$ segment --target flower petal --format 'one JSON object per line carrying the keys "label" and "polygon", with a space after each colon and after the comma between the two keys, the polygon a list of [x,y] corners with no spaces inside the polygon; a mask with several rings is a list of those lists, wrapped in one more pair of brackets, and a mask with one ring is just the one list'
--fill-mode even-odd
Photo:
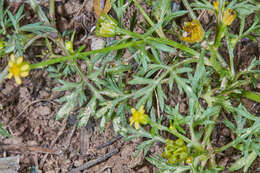
{"label": "flower petal", "polygon": [[133,125],[135,125],[135,129],[139,129],[140,126],[138,122],[134,122],[136,123]]}
{"label": "flower petal", "polygon": [[140,106],[139,110],[140,114],[144,114],[145,110],[144,111],[144,106],[142,106],[144,105]]}
{"label": "flower petal", "polygon": [[29,69],[29,64],[25,63],[25,64],[21,66],[21,71],[25,71]]}
{"label": "flower petal", "polygon": [[11,59],[8,63],[9,68],[10,67],[13,66],[14,63]]}
{"label": "flower petal", "polygon": [[14,54],[11,54],[10,56],[10,60],[14,62],[15,60]]}
{"label": "flower petal", "polygon": [[131,107],[131,112],[133,115],[136,111],[136,109],[132,108]]}
{"label": "flower petal", "polygon": [[23,77],[27,77],[29,75],[29,71],[24,71],[26,72],[21,72],[20,76],[21,75]]}
{"label": "flower petal", "polygon": [[14,76],[16,82],[19,86],[22,82],[20,76]]}
{"label": "flower petal", "polygon": [[18,57],[16,62],[18,65],[22,64],[23,60],[23,57],[19,56],[21,57]]}
{"label": "flower petal", "polygon": [[8,74],[8,79],[11,79],[13,76],[13,74],[11,73]]}

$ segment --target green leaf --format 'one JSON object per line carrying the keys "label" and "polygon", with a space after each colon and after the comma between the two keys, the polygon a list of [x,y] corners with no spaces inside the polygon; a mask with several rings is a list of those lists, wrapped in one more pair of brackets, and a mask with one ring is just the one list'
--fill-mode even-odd
{"label": "green leaf", "polygon": [[95,115],[95,118],[98,119],[102,117],[103,117],[108,114],[112,114],[113,111],[115,107],[116,103],[119,103],[117,102],[107,101],[103,103],[100,104],[104,106],[98,110]]}
{"label": "green leaf", "polygon": [[74,89],[80,87],[81,83],[77,83],[69,82],[61,80],[58,80],[63,86],[53,88],[53,91],[66,91],[72,89]]}
{"label": "green leaf", "polygon": [[137,76],[135,76],[134,79],[133,79],[127,83],[131,85],[144,84],[151,84],[155,82],[156,81],[152,79],[148,79]]}
{"label": "green leaf", "polygon": [[67,117],[74,108],[78,94],[77,92],[74,92],[70,95],[66,96],[63,98],[66,102],[59,110],[56,116],[56,120],[58,120],[66,116]]}
{"label": "green leaf", "polygon": [[158,99],[161,111],[163,112],[164,111],[164,107],[165,103],[164,104],[164,99],[166,99],[166,96],[162,89],[161,85],[159,84],[157,87],[157,91]]}
{"label": "green leaf", "polygon": [[165,16],[164,23],[167,24],[173,19],[184,15],[188,13],[188,11],[184,10],[181,10],[177,11],[173,13],[172,13],[166,17]]}
{"label": "green leaf", "polygon": [[0,135],[3,137],[12,137],[12,135],[8,133],[8,131],[7,130],[3,128],[3,124],[1,122],[0,125]]}
{"label": "green leaf", "polygon": [[106,118],[107,117],[103,116],[100,122],[100,133],[102,133],[105,127],[106,123]]}
{"label": "green leaf", "polygon": [[151,42],[150,40],[146,42],[152,46],[157,49],[165,52],[172,53],[176,52],[176,49],[166,45],[158,42],[152,41]]}
{"label": "green leaf", "polygon": [[242,94],[242,96],[254,101],[260,103],[260,93],[249,91],[244,91]]}
{"label": "green leaf", "polygon": [[84,126],[87,125],[89,119],[91,115],[93,116],[95,112],[96,104],[96,98],[94,97],[92,97],[90,101],[88,103],[86,107],[82,110],[78,116],[80,119],[78,125],[79,129],[80,128]]}
{"label": "green leaf", "polygon": [[50,23],[48,19],[44,13],[41,7],[37,1],[38,0],[29,0],[29,2],[31,6],[35,13],[37,13],[38,16],[40,20],[41,21],[48,25],[50,25]]}
{"label": "green leaf", "polygon": [[248,158],[245,157],[245,156],[239,159],[234,163],[233,163],[229,169],[229,171],[234,171],[240,169],[244,166],[245,166],[244,170],[242,171],[247,172],[248,169],[253,162],[256,158],[257,156],[255,152],[251,152],[248,156]]}
{"label": "green leaf", "polygon": [[41,25],[41,23],[35,23],[31,24],[28,24],[21,27],[20,26],[20,31],[30,32],[34,32],[33,33],[41,35],[44,32],[53,32],[57,31],[53,28],[48,26]]}
{"label": "green leaf", "polygon": [[238,108],[235,108],[235,110],[237,113],[238,114],[248,119],[256,121],[257,119],[258,118],[248,112],[245,107],[241,104],[240,104]]}
{"label": "green leaf", "polygon": [[134,157],[136,157],[143,151],[144,151],[144,155],[145,157],[147,153],[151,146],[155,141],[156,140],[150,139],[152,140],[148,140],[143,142],[137,146],[137,149],[135,153]]}

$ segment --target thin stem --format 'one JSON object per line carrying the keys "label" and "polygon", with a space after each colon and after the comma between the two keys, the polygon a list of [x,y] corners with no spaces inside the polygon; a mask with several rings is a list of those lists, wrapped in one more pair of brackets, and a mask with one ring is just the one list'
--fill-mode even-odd
{"label": "thin stem", "polygon": [[182,0],[182,2],[187,10],[188,10],[191,17],[193,19],[197,20],[197,18],[195,14],[189,4],[187,0]]}
{"label": "thin stem", "polygon": [[55,25],[55,0],[50,0],[50,8],[49,12],[51,20],[51,23],[54,27]]}
{"label": "thin stem", "polygon": [[232,49],[229,37],[227,37],[226,41],[227,39],[227,45],[229,53],[230,64],[230,68],[232,76],[233,79],[235,75],[234,62],[234,56],[233,49]]}
{"label": "thin stem", "polygon": [[[205,146],[206,144],[210,144],[211,146],[210,141],[210,137],[215,126],[215,124],[211,124],[207,126],[206,129],[205,136],[203,140],[202,145]],[[218,120],[219,114],[220,109],[219,107],[218,113],[213,116],[212,121],[215,122],[216,122],[217,118]]]}
{"label": "thin stem", "polygon": [[149,36],[148,41],[150,40],[155,41],[157,42],[166,44],[176,48],[178,48],[185,52],[190,53],[191,55],[199,57],[200,55],[200,53],[191,48],[189,48],[189,47],[182,44],[176,42],[172,40],[159,38],[150,37]]}
{"label": "thin stem", "polygon": [[231,142],[215,150],[215,153],[219,153],[229,148],[230,147],[234,146],[245,139],[251,134],[253,134],[250,132],[255,131],[260,128],[257,126],[255,126],[255,127],[246,133],[242,135],[235,140],[234,140]]}
{"label": "thin stem", "polygon": [[[148,15],[146,13],[141,6],[138,1],[134,0],[133,0],[135,4],[145,18],[150,25],[153,26],[155,25]],[[166,38],[166,37],[163,32],[161,26],[160,28],[156,30],[156,31],[160,38]]]}
{"label": "thin stem", "polygon": [[49,59],[45,61],[40,62],[40,63],[32,64],[31,63],[30,68],[33,69],[43,68],[49,65],[54,64],[61,62],[63,62],[75,58],[73,57],[78,57],[80,59],[88,59],[87,57],[88,55],[92,55],[98,53],[111,52],[109,51],[117,50],[129,47],[138,45],[144,43],[144,41],[142,40],[138,41],[137,41],[126,43],[119,45],[111,46],[106,48],[94,50],[86,52],[81,53],[77,53],[73,55],[65,56],[63,56],[56,58]]}
{"label": "thin stem", "polygon": [[[200,53],[191,48],[188,47],[188,46],[175,42],[175,41],[164,38],[157,38],[153,37],[143,38],[143,35],[126,30],[120,28],[119,30],[118,28],[119,32],[120,32],[128,35],[134,38],[141,39],[146,39],[146,41],[149,45],[149,40],[154,41],[161,43],[166,44],[173,47],[178,48],[185,52],[190,53],[192,55],[199,57],[200,55]],[[209,63],[206,59],[205,62]]]}

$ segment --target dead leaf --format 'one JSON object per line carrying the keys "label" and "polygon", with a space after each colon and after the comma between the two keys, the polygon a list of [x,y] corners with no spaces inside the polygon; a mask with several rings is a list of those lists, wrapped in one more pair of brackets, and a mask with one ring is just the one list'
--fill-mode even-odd
{"label": "dead leaf", "polygon": [[97,17],[98,18],[101,14],[105,13],[106,14],[110,11],[111,7],[111,5],[110,0],[106,0],[106,2],[104,6],[104,9],[101,8],[100,0],[95,0],[94,3],[93,8],[94,6],[94,11]]}

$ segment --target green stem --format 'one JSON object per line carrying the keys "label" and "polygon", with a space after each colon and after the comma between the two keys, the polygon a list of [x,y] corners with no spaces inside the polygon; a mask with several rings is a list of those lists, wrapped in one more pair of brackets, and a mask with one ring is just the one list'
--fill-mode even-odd
{"label": "green stem", "polygon": [[225,76],[224,74],[226,70],[226,68],[225,70],[217,60],[217,48],[215,47],[211,47],[211,50],[210,48],[211,53],[210,62],[212,66],[221,76]]}
{"label": "green stem", "polygon": [[[134,0],[133,0],[135,4],[145,18],[149,24],[153,27],[155,25],[148,15],[146,13],[141,6],[138,1]],[[166,38],[166,37],[163,32],[161,26],[160,28],[156,30],[156,31],[160,38]]]}
{"label": "green stem", "polygon": [[55,0],[50,0],[50,7],[49,12],[51,20],[52,27],[53,26],[55,26]]}
{"label": "green stem", "polygon": [[159,38],[149,37],[147,40],[149,44],[149,40],[155,41],[161,43],[169,45],[173,47],[181,49],[181,50],[190,54],[194,56],[195,56],[199,57],[200,55],[200,53],[191,48],[188,47],[184,45],[168,39]]}
{"label": "green stem", "polygon": [[117,28],[117,32],[120,34],[129,35],[127,36],[139,39],[145,39],[143,36],[143,35],[133,32],[130,31],[122,28]]}
{"label": "green stem", "polygon": [[232,76],[233,79],[235,76],[234,61],[234,56],[233,49],[232,49],[229,37],[226,38],[227,42],[227,45],[229,53],[230,64],[230,68]]}
{"label": "green stem", "polygon": [[88,59],[87,56],[90,55],[98,53],[111,52],[109,51],[117,50],[129,47],[138,45],[144,43],[144,41],[142,40],[138,41],[137,41],[126,43],[119,45],[111,46],[106,48],[95,50],[90,51],[81,53],[77,53],[73,55],[58,57],[60,58],[54,58],[46,60],[36,64],[32,64],[31,63],[30,68],[33,69],[43,68],[49,65],[57,63],[66,61],[75,58],[73,57],[78,57],[80,59]]}
{"label": "green stem", "polygon": [[230,147],[237,145],[237,144],[245,139],[250,135],[253,134],[250,132],[254,131],[259,130],[259,126],[255,126],[253,129],[249,130],[248,131],[248,132],[242,135],[235,140],[234,140],[231,142],[215,150],[215,153],[219,153],[229,148]]}
{"label": "green stem", "polygon": [[[175,42],[175,41],[164,38],[157,38],[153,37],[143,38],[143,35],[126,30],[119,28],[118,31],[122,33],[126,34],[134,38],[141,39],[145,39],[145,40],[149,45],[149,40],[154,41],[161,43],[166,44],[173,47],[181,49],[181,50],[190,54],[194,56],[200,57],[200,53],[191,48],[188,47],[188,46]],[[209,63],[206,59],[205,62]]]}
{"label": "green stem", "polygon": [[221,42],[222,37],[223,38],[225,30],[226,30],[226,25],[222,24],[219,28],[219,24],[217,24],[217,35],[215,39],[214,45],[215,49],[219,49],[218,48]]}
{"label": "green stem", "polygon": [[187,10],[188,10],[191,17],[193,19],[197,20],[197,18],[195,14],[190,6],[188,1],[186,0],[182,0],[182,2]]}
{"label": "green stem", "polygon": [[[211,124],[209,125],[204,129],[206,129],[202,144],[205,148],[206,144],[210,144],[211,145],[210,141],[210,137],[215,126],[215,124]],[[213,116],[212,121],[215,122],[216,122],[217,118],[218,119],[220,111],[220,106],[218,112],[218,113]]]}

